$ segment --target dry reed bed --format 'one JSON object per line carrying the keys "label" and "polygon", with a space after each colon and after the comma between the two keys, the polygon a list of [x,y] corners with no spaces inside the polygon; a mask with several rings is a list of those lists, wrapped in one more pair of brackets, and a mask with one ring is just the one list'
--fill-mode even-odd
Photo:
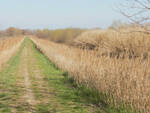
{"label": "dry reed bed", "polygon": [[17,51],[21,44],[23,40],[23,38],[19,38],[13,37],[15,38],[8,38],[1,40],[0,41],[0,70],[2,66],[2,65],[6,63],[10,58],[11,57],[13,56],[16,51]]}
{"label": "dry reed bed", "polygon": [[141,57],[146,58],[149,56],[150,52],[150,35],[145,33],[137,32],[135,32],[139,30],[137,29],[128,29],[124,30],[125,29],[119,31],[109,30],[100,30],[88,31],[83,33],[78,37],[74,41],[77,46],[81,47],[90,48],[90,46],[94,48],[99,50],[99,54],[102,54],[103,56],[120,57],[126,57],[124,56],[133,57]]}
{"label": "dry reed bed", "polygon": [[[144,112],[150,113],[150,59],[149,57],[145,60],[141,57],[135,59],[123,58],[125,59],[120,59],[101,56],[97,57],[97,51],[82,50],[77,48],[70,47],[65,45],[57,44],[49,41],[36,38],[32,38],[32,39],[37,46],[58,66],[64,70],[69,72],[71,76],[75,79],[78,84],[83,83],[87,85],[89,87],[93,87],[100,91],[100,92],[104,92],[110,95],[113,95],[118,101],[118,99],[135,107],[140,109]],[[131,42],[136,44],[137,42],[133,39],[129,39],[136,42]],[[122,42],[127,45],[128,45],[128,40],[127,42]],[[145,45],[146,41],[142,44],[145,48]],[[119,43],[115,42],[114,47],[117,44]],[[147,43],[146,47],[150,46]],[[107,100],[108,102],[113,100]],[[135,48],[136,50],[136,47],[132,47]],[[115,100],[114,103],[116,103]],[[138,42],[141,43],[143,42]]]}

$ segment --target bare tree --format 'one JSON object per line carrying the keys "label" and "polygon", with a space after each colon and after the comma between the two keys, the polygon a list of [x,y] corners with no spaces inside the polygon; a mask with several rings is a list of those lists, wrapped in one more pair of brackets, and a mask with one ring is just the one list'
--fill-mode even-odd
{"label": "bare tree", "polygon": [[119,11],[121,14],[129,19],[131,24],[135,24],[133,25],[141,27],[144,29],[145,33],[146,33],[150,34],[150,26],[149,28],[150,24],[150,0],[125,0],[124,2],[119,5]]}

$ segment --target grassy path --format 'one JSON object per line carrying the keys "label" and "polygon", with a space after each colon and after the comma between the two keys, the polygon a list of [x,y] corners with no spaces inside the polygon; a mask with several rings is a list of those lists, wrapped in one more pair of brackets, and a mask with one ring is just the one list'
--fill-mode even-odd
{"label": "grassy path", "polygon": [[23,42],[22,46],[19,51],[8,63],[0,73],[0,113],[103,113],[99,108],[95,106],[88,102],[88,100],[79,95],[77,89],[71,86],[63,75],[65,73],[58,69],[49,61],[47,57],[43,55],[29,39],[25,39],[24,44]]}

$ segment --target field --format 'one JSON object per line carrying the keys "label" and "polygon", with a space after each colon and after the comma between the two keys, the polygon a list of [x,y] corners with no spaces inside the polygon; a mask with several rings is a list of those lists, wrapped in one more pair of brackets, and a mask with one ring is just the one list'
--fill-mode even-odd
{"label": "field", "polygon": [[1,0],[0,3],[0,82],[0,113],[150,113],[150,0],[85,0],[43,0]]}
{"label": "field", "polygon": [[150,68],[149,70],[150,63],[149,54],[150,44],[150,39],[149,35],[142,32],[131,32],[133,28],[129,28],[127,29],[120,29],[120,31],[116,31],[112,29],[102,30],[87,30],[80,32],[74,40],[72,38],[70,42],[57,42],[43,37],[37,38],[37,36],[30,35],[28,38],[7,38],[3,40],[0,40],[0,62],[1,66],[0,77],[0,112],[5,113],[25,113],[29,112],[42,113],[58,113],[56,112],[65,113],[150,113]]}
{"label": "field", "polygon": [[103,100],[107,104],[120,105],[120,101],[123,105],[123,106],[130,105],[131,109],[137,110],[132,112],[138,112],[138,110],[142,110],[142,112],[149,112],[150,104],[150,98],[149,94],[150,90],[149,73],[149,67],[150,63],[149,56],[149,43],[150,41],[149,36],[143,33],[129,33],[121,34],[117,32],[112,30],[106,31],[89,31],[82,34],[75,40],[77,44],[77,48],[72,47],[58,44],[35,38],[32,39],[37,45],[40,49],[44,53],[59,67],[64,70],[68,72],[70,76],[74,79],[79,86],[84,85],[89,88],[95,89],[107,97]]}
{"label": "field", "polygon": [[17,52],[9,61],[5,67],[1,70],[0,75],[0,112],[3,113],[25,113],[29,112],[42,113],[57,113],[55,112],[68,113],[72,112],[75,113],[90,113],[94,112],[94,113],[103,111],[98,107],[96,106],[90,101],[86,98],[83,96],[85,95],[80,88],[73,88],[74,86],[69,81],[67,77],[63,76],[65,73],[57,68],[53,63],[51,63],[49,59],[39,51],[34,43],[28,38],[26,38]]}

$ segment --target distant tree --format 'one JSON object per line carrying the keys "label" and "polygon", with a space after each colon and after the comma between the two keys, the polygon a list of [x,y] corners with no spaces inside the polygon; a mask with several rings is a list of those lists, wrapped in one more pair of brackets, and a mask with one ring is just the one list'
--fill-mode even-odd
{"label": "distant tree", "polygon": [[80,29],[74,28],[68,28],[66,29],[61,29],[51,30],[47,29],[41,30],[36,30],[34,33],[37,37],[42,38],[48,39],[55,42],[59,43],[72,44],[74,39],[80,34],[81,34],[81,32],[85,31]]}
{"label": "distant tree", "polygon": [[11,27],[7,29],[6,28],[5,35],[8,36],[15,36],[22,35],[22,30],[17,28]]}
{"label": "distant tree", "polygon": [[51,34],[50,32],[51,31],[47,29],[41,30],[39,30],[39,29],[35,31],[35,35],[40,38],[49,38]]}
{"label": "distant tree", "polygon": [[22,31],[22,35],[32,35],[33,33],[31,30],[27,29],[23,29]]}

